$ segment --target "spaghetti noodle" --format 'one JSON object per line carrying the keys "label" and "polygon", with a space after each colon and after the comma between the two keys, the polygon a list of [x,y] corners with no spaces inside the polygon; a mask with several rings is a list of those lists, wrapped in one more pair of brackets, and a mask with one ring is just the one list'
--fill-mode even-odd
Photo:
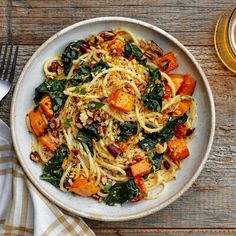
{"label": "spaghetti noodle", "polygon": [[81,196],[92,197],[100,201],[105,201],[109,206],[118,203],[133,202],[143,199],[154,199],[164,192],[169,181],[173,180],[182,160],[189,156],[189,151],[185,141],[193,133],[196,123],[196,104],[192,95],[196,83],[190,74],[174,74],[168,73],[178,66],[176,56],[172,53],[163,54],[163,50],[153,41],[145,41],[136,37],[133,33],[126,29],[116,29],[111,31],[103,32],[93,35],[86,39],[71,43],[66,47],[61,55],[51,57],[44,64],[45,81],[35,89],[34,107],[26,117],[27,124],[33,136],[31,159],[43,164],[43,172],[40,178],[49,182],[64,191],[69,191]]}

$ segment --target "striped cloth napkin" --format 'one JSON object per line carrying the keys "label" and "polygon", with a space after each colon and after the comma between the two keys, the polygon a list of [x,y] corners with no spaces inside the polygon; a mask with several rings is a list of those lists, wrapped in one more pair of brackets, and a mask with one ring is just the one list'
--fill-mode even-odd
{"label": "striped cloth napkin", "polygon": [[29,236],[33,235],[38,236],[63,236],[67,235],[86,236],[92,236],[96,234],[89,228],[81,218],[77,217],[72,217],[47,200],[31,183],[26,177],[19,164],[15,155],[12,144],[11,139],[10,129],[4,122],[0,120],[0,200],[0,235],[25,236]]}

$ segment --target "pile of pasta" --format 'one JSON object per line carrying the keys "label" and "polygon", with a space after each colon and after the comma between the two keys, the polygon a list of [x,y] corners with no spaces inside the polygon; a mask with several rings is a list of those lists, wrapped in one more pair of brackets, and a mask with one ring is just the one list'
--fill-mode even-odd
{"label": "pile of pasta", "polygon": [[196,125],[196,103],[192,95],[197,81],[189,74],[175,74],[170,72],[178,67],[176,55],[172,52],[164,53],[163,49],[153,40],[140,39],[127,29],[115,29],[110,31],[102,32],[76,42],[71,42],[64,50],[61,55],[51,57],[44,64],[45,81],[35,89],[34,105],[31,110],[26,116],[26,121],[29,129],[32,134],[32,151],[29,157],[34,161],[42,164],[43,169],[40,178],[52,184],[63,191],[70,192],[86,197],[92,197],[109,205],[120,204],[138,201],[142,199],[154,199],[164,192],[169,181],[175,179],[176,171],[180,168],[182,160],[190,155],[187,143],[193,136]]}

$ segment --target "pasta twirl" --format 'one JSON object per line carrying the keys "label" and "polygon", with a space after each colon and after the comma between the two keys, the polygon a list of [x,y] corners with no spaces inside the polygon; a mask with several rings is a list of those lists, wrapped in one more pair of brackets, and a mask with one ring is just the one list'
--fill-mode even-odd
{"label": "pasta twirl", "polygon": [[110,31],[98,33],[87,38],[72,42],[64,49],[61,55],[54,55],[46,61],[43,68],[45,75],[45,81],[35,89],[34,107],[26,116],[26,122],[33,137],[31,159],[42,164],[43,168],[41,179],[47,181],[63,191],[71,192],[84,197],[92,197],[109,205],[120,204],[127,202],[135,202],[144,199],[151,199],[156,198],[166,190],[169,181],[175,179],[176,172],[180,167],[181,162],[190,155],[186,142],[194,131],[196,123],[196,104],[193,95],[196,83],[190,74],[171,74],[170,72],[178,67],[177,59],[173,53],[163,54],[163,50],[154,42],[141,39],[127,29],[115,29]]}

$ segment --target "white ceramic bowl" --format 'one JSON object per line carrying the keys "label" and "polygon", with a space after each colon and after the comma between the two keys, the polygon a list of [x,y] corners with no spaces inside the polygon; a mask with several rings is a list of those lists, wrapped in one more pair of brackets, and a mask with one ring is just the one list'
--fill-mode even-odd
{"label": "white ceramic bowl", "polygon": [[[215,114],[213,98],[208,82],[202,70],[192,55],[182,44],[169,34],[159,28],[147,23],[132,19],[116,17],[104,17],[84,21],[77,23],[62,30],[49,39],[36,51],[28,62],[23,70],[16,86],[12,102],[11,113],[11,123],[13,142],[20,162],[27,176],[42,194],[62,208],[78,215],[92,219],[108,221],[115,221],[128,220],[142,217],[153,213],[165,207],[174,201],[184,193],[192,184],[200,173],[207,159],[213,139],[215,124]],[[29,158],[31,147],[31,139],[25,123],[25,116],[31,107],[35,88],[44,81],[43,64],[46,59],[61,52],[69,42],[84,38],[94,33],[120,27],[124,27],[129,29],[137,35],[145,39],[152,39],[158,43],[165,52],[173,51],[176,54],[180,67],[173,72],[178,73],[190,73],[197,80],[197,84],[194,95],[197,101],[198,122],[197,123],[197,136],[191,141],[189,145],[191,156],[184,161],[183,168],[177,173],[177,177],[175,181],[171,181],[168,185],[167,191],[157,199],[153,200],[145,200],[135,203],[126,204],[112,207],[98,202],[91,198],[85,198],[62,192],[50,184],[39,179],[42,170],[40,165],[33,163]]]}

